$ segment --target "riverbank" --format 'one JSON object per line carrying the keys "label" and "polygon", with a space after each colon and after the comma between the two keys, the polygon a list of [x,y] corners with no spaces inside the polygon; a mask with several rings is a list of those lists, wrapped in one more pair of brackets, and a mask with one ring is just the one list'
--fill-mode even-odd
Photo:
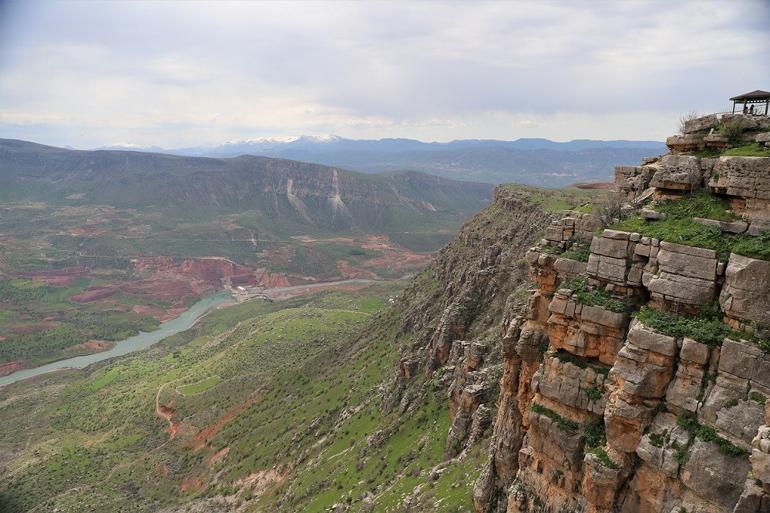
{"label": "riverbank", "polygon": [[0,387],[25,379],[48,373],[66,369],[81,369],[95,363],[141,350],[151,346],[170,336],[190,328],[201,318],[212,310],[234,304],[236,302],[228,291],[222,291],[204,298],[194,304],[188,309],[175,318],[161,324],[158,329],[151,332],[141,333],[118,342],[110,350],[58,360],[38,367],[19,370],[5,376],[0,377]]}

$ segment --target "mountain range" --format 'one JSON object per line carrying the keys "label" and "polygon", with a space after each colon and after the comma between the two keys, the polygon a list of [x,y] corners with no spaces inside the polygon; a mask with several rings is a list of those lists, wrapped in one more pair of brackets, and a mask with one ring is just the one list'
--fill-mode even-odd
{"label": "mountain range", "polygon": [[460,182],[416,172],[407,172],[376,175],[358,173],[327,166],[282,159],[246,155],[230,158],[193,157],[164,154],[106,150],[92,151],[71,150],[15,140],[0,139],[0,199],[42,201],[52,204],[104,204],[124,208],[176,208],[228,212],[256,211],[266,221],[264,230],[294,232],[347,230],[386,231],[422,227],[432,223],[459,222],[485,205],[492,191],[490,184]]}
{"label": "mountain range", "polygon": [[125,145],[110,146],[102,149],[159,152],[185,156],[230,157],[245,155],[255,155],[304,161],[372,173],[407,170],[416,170],[448,178],[491,183],[515,182],[538,186],[559,187],[578,182],[611,180],[613,165],[637,163],[642,157],[665,152],[665,145],[659,141],[597,140],[575,140],[567,142],[557,142],[540,138],[527,138],[510,141],[494,140],[457,140],[445,143],[435,142],[428,143],[404,138],[369,140],[348,139],[337,136],[300,136],[296,137],[270,137],[228,142],[217,146],[201,146],[171,149]]}

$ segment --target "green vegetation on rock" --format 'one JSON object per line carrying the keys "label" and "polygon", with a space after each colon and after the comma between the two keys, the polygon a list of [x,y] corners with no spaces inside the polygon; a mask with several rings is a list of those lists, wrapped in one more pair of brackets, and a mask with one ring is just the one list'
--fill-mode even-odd
{"label": "green vegetation on rock", "polygon": [[588,306],[597,306],[616,313],[622,313],[629,311],[629,306],[621,300],[613,297],[610,293],[605,290],[591,288],[587,283],[586,278],[582,276],[577,276],[562,286],[571,290],[576,296],[579,303]]}
{"label": "green vegetation on rock", "polygon": [[739,338],[744,334],[736,332],[723,322],[718,306],[712,305],[702,308],[698,316],[675,315],[667,312],[662,312],[648,306],[644,306],[633,315],[646,326],[665,335],[678,338],[687,337],[711,346],[720,346],[725,338],[733,336]]}
{"label": "green vegetation on rock", "polygon": [[715,250],[721,259],[726,259],[730,252],[758,259],[770,260],[770,230],[756,236],[745,234],[736,234],[722,233],[719,228],[700,224],[692,220],[693,216],[726,221],[736,220],[737,216],[729,209],[729,204],[724,200],[704,192],[697,192],[685,198],[663,202],[655,206],[655,210],[668,214],[664,220],[647,220],[639,216],[633,216],[622,220],[610,226],[611,229],[639,233],[643,235],[674,243]]}
{"label": "green vegetation on rock", "polygon": [[573,242],[569,249],[560,255],[563,258],[574,260],[581,262],[587,262],[589,258],[590,254],[590,246],[582,241]]}
{"label": "green vegetation on rock", "polygon": [[546,417],[553,421],[558,427],[565,431],[574,432],[578,430],[579,424],[576,422],[566,418],[560,415],[554,411],[534,401],[530,406],[530,410],[538,414]]}
{"label": "green vegetation on rock", "polygon": [[762,157],[770,157],[770,149],[759,145],[757,142],[726,149],[721,155],[728,156]]}
{"label": "green vegetation on rock", "polygon": [[697,438],[705,442],[713,443],[717,445],[719,451],[727,456],[742,457],[748,456],[749,452],[745,449],[734,444],[718,435],[713,428],[700,424],[694,415],[689,413],[678,416],[677,424],[681,427],[687,430],[690,434],[691,438]]}

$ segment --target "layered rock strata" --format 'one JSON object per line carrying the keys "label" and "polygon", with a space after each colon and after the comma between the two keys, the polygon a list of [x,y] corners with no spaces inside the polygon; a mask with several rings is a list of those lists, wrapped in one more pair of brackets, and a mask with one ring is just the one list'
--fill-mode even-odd
{"label": "layered rock strata", "polygon": [[[536,513],[768,513],[770,509],[770,356],[760,336],[770,327],[770,261],[699,247],[688,241],[654,239],[634,232],[591,228],[591,238],[580,226],[585,217],[575,214],[549,225],[539,246],[530,250],[526,258],[534,289],[524,314],[503,319],[501,387],[487,465],[474,487],[474,501],[478,512]],[[770,189],[770,157],[701,157],[681,154],[677,153],[649,159],[640,165],[616,168],[616,188],[629,204],[680,198],[700,189],[725,196],[742,219],[717,226],[723,233],[761,236],[770,212],[767,202]],[[634,316],[643,307],[666,319],[694,319],[705,308],[719,308],[720,318],[735,331],[715,342],[710,333],[681,334]],[[575,240],[591,241],[587,262],[577,262],[558,254]],[[708,118],[689,125],[685,136],[702,136],[720,120]]]}

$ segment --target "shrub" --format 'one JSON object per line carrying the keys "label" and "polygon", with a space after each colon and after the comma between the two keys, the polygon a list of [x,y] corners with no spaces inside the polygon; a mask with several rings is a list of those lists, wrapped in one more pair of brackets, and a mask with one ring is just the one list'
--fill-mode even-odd
{"label": "shrub", "polygon": [[764,407],[766,403],[766,398],[764,395],[760,394],[757,392],[751,392],[749,395],[749,399],[758,403],[762,406]]}
{"label": "shrub", "polygon": [[745,130],[745,124],[743,118],[737,117],[719,126],[719,134],[726,136],[731,144],[734,144],[740,141]]}
{"label": "shrub", "polygon": [[620,313],[628,311],[630,307],[625,303],[615,298],[608,292],[604,290],[594,289],[590,289],[584,277],[580,276],[569,281],[564,287],[571,289],[576,296],[579,303],[589,306],[599,306],[613,312]]}
{"label": "shrub", "polygon": [[587,262],[590,255],[590,249],[589,245],[583,242],[575,242],[570,249],[561,254],[561,257],[582,262]]}
{"label": "shrub", "polygon": [[530,410],[538,414],[545,416],[551,420],[560,428],[565,431],[576,432],[579,426],[576,422],[563,417],[554,411],[534,401],[530,407]]}
{"label": "shrub", "polygon": [[606,442],[605,433],[605,426],[603,420],[601,420],[594,423],[589,423],[584,426],[582,440],[585,446],[589,448],[600,447]]}
{"label": "shrub", "polygon": [[689,112],[680,116],[680,126],[679,130],[681,134],[684,134],[687,123],[696,119],[699,117],[698,113],[695,111],[689,111]]}
{"label": "shrub", "polygon": [[649,435],[650,442],[654,447],[661,448],[664,446],[665,441],[665,437],[663,434],[657,433],[653,433]]}
{"label": "shrub", "polygon": [[617,469],[618,465],[611,460],[606,452],[603,447],[597,447],[590,450],[589,452],[597,457],[600,462],[606,467],[612,469]]}
{"label": "shrub", "polygon": [[559,351],[552,355],[563,362],[572,364],[582,369],[590,368],[594,370],[596,373],[601,374],[606,377],[609,372],[609,368],[592,362],[585,358],[577,356],[567,352]]}
{"label": "shrub", "polygon": [[642,307],[634,316],[646,326],[666,335],[678,338],[686,336],[705,344],[712,346],[720,346],[725,338],[731,336],[741,336],[721,320],[717,306],[713,305],[702,308],[699,316],[695,317],[676,316],[672,314],[658,311],[647,306]]}
{"label": "shrub", "polygon": [[598,400],[602,397],[602,393],[598,388],[594,387],[590,387],[585,390],[585,393],[588,399],[593,402]]}
{"label": "shrub", "polygon": [[713,443],[717,445],[719,451],[723,454],[730,456],[748,456],[748,451],[735,445],[729,441],[719,436],[713,428],[700,424],[695,416],[689,413],[677,417],[677,424],[688,431],[692,437],[696,437],[705,442]]}

